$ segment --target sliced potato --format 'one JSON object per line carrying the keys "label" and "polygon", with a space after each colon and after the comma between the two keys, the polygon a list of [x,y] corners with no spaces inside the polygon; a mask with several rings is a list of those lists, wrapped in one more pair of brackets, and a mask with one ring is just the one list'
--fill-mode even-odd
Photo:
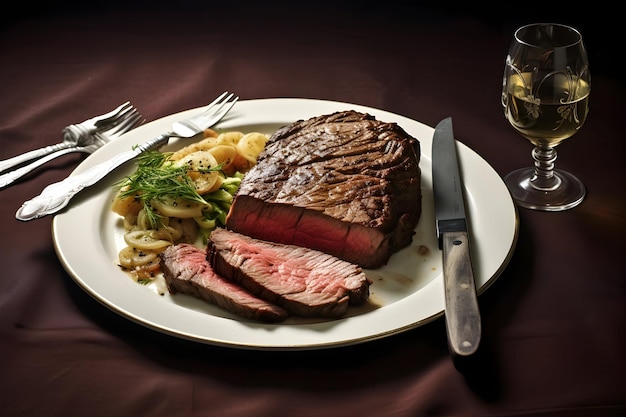
{"label": "sliced potato", "polygon": [[214,130],[210,128],[203,130],[203,137],[206,138],[214,138],[218,137],[219,134]]}
{"label": "sliced potato", "polygon": [[209,151],[196,151],[175,162],[175,166],[187,166],[187,174],[192,180],[198,194],[202,195],[217,190],[221,184],[220,178],[221,174],[219,171],[214,171],[206,172],[206,170],[217,167],[219,164],[213,154]]}
{"label": "sliced potato", "polygon": [[170,160],[175,161],[179,160],[188,155],[194,152],[208,150],[219,143],[218,139],[217,139],[219,135],[214,130],[210,129],[206,129],[203,133],[204,138],[198,142],[193,143],[187,146],[180,149],[172,154],[169,158]]}
{"label": "sliced potato", "polygon": [[[216,219],[211,220],[206,217],[215,203],[216,195],[212,194],[212,203],[206,204],[180,199],[167,199],[159,198],[151,199],[151,204],[160,217],[160,221],[156,230],[143,209],[144,202],[136,196],[118,198],[123,189],[112,200],[112,211],[124,217],[124,240],[128,246],[119,251],[119,265],[128,270],[135,279],[150,279],[160,271],[159,253],[168,246],[180,242],[194,243],[200,235],[204,238],[217,226]],[[236,171],[247,172],[256,162],[259,154],[265,147],[269,136],[258,132],[245,134],[238,131],[218,133],[210,128],[203,132],[203,139],[187,146],[171,154],[166,164],[184,167],[198,194],[203,195],[218,191],[228,176],[232,176]],[[219,171],[208,171],[219,166]]]}
{"label": "sliced potato", "polygon": [[158,252],[149,250],[142,250],[129,246],[128,246],[119,251],[119,265],[127,269],[132,269],[149,264],[156,260],[158,256]]}
{"label": "sliced potato", "polygon": [[233,167],[233,164],[237,155],[237,148],[235,145],[227,144],[221,144],[215,146],[207,151],[214,156],[218,164],[222,164],[222,171],[228,175],[232,175],[235,171]]}
{"label": "sliced potato", "polygon": [[256,132],[246,134],[242,137],[238,143],[238,147],[242,153],[248,156],[252,159],[256,161],[257,157],[264,148],[269,138],[264,134]]}
{"label": "sliced potato", "polygon": [[229,144],[236,145],[239,141],[244,135],[242,132],[236,131],[229,131],[231,132],[226,132],[222,133],[216,138],[216,142],[219,144]]}
{"label": "sliced potato", "polygon": [[260,152],[265,148],[268,138],[265,134],[254,132],[256,133],[248,133],[241,138],[237,144],[237,156],[233,164],[235,169],[241,172],[246,172],[253,166],[256,164]]}
{"label": "sliced potato", "polygon": [[130,215],[134,215],[136,216],[143,207],[143,204],[140,199],[135,196],[131,196],[120,198],[120,194],[124,191],[123,187],[117,194],[114,198],[111,208],[113,212],[123,217]]}

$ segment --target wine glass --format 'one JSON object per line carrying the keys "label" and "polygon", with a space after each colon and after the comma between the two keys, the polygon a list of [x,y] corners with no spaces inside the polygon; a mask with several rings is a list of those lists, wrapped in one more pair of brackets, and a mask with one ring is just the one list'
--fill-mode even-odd
{"label": "wine glass", "polygon": [[591,84],[587,55],[580,32],[574,28],[566,25],[550,23],[539,23],[522,26],[516,30],[507,55],[503,81],[502,100],[505,116],[515,130],[534,145],[532,152],[534,167],[518,169],[505,176],[504,180],[514,199],[521,207],[545,211],[559,211],[571,208],[583,201],[586,192],[584,184],[571,173],[554,168],[557,155],[555,147],[573,135],[581,128],[587,117]]}

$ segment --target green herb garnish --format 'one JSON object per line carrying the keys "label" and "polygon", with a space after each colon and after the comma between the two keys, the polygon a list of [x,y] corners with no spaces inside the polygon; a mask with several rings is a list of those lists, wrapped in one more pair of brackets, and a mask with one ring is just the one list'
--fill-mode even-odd
{"label": "green herb garnish", "polygon": [[[147,151],[139,157],[137,170],[131,175],[120,181],[117,185],[121,190],[119,198],[133,197],[142,201],[146,216],[152,228],[157,229],[162,225],[161,217],[151,204],[153,200],[164,201],[182,199],[203,204],[209,204],[202,196],[198,194],[191,178],[186,175],[188,167],[184,165],[178,166],[167,160],[172,153],[164,153],[157,151]],[[221,170],[221,166],[217,166],[202,171],[205,172]]]}

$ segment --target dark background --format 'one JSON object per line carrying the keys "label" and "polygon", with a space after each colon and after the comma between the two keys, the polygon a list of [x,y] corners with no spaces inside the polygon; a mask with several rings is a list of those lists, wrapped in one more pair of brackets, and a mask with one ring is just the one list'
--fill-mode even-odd
{"label": "dark background", "polygon": [[[512,2],[491,3],[463,2],[454,5],[450,2],[407,2],[398,0],[371,2],[353,0],[287,1],[206,1],[198,0],[158,1],[140,0],[125,1],[119,0],[97,1],[31,2],[26,1],[12,4],[10,10],[5,9],[0,18],[0,25],[8,25],[20,19],[72,14],[87,17],[91,14],[109,12],[121,13],[145,10],[169,12],[184,11],[197,11],[216,21],[237,19],[238,14],[259,16],[259,23],[267,22],[274,25],[322,27],[332,22],[342,27],[334,18],[357,20],[374,17],[384,21],[395,21],[402,25],[470,18],[479,20],[496,28],[501,28],[504,39],[510,39],[515,28],[525,24],[541,21],[568,24],[580,29],[588,50],[592,72],[616,74],[621,47],[618,42],[622,25],[619,21],[621,14],[603,2],[592,1],[580,7],[571,2],[544,1],[531,3],[524,2],[514,7]],[[156,31],[168,29],[155,27]]]}
{"label": "dark background", "polygon": [[128,98],[149,121],[202,105],[226,88],[244,99],[287,97],[337,100],[391,111],[433,126],[444,117],[453,116],[456,136],[490,164],[501,175],[531,163],[529,143],[512,129],[503,115],[500,100],[504,61],[515,27],[540,20],[572,24],[582,31],[589,54],[592,76],[592,109],[583,129],[559,150],[558,166],[576,174],[587,185],[588,195],[581,205],[562,214],[520,210],[520,233],[515,253],[501,277],[479,298],[484,327],[480,372],[457,373],[449,359],[444,320],[437,320],[407,332],[356,346],[309,352],[256,352],[205,345],[165,335],[126,319],[98,302],[71,278],[54,252],[50,217],[24,223],[14,219],[16,208],[51,183],[67,177],[85,155],[70,155],[51,163],[19,183],[0,191],[0,265],[0,416],[114,416],[187,417],[213,414],[220,417],[443,416],[623,417],[625,413],[626,294],[622,243],[626,230],[625,143],[623,139],[623,83],[618,81],[620,55],[618,13],[592,1],[581,7],[572,2],[502,3],[498,5],[385,2],[319,2],[97,1],[50,3],[22,1],[0,12],[0,160],[59,140],[62,127],[111,109]]}

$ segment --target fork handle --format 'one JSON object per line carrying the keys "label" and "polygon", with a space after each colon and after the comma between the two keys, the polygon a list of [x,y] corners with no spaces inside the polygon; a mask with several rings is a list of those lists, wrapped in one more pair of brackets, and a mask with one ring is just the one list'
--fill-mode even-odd
{"label": "fork handle", "polygon": [[85,148],[74,147],[69,148],[62,148],[52,153],[46,154],[41,158],[37,159],[30,163],[15,170],[4,173],[0,175],[0,189],[4,188],[21,178],[32,171],[48,162],[61,156],[67,154],[74,152],[83,152]]}
{"label": "fork handle", "polygon": [[57,143],[59,144],[52,145],[29,151],[11,158],[4,160],[0,161],[0,172],[3,172],[20,165],[33,159],[44,157],[48,155],[68,148],[73,145],[62,143]]}
{"label": "fork handle", "polygon": [[172,136],[171,132],[158,136],[142,144],[131,150],[119,154],[108,160],[96,165],[77,175],[72,175],[61,181],[49,185],[37,196],[27,201],[20,207],[16,213],[16,219],[23,221],[27,221],[42,217],[46,215],[56,213],[67,205],[72,197],[84,189],[96,183],[118,167],[131,160],[146,151],[152,149],[156,149],[166,144]]}
{"label": "fork handle", "polygon": [[0,161],[0,173],[23,164],[33,159],[41,158],[46,156],[63,150],[77,147],[81,137],[91,134],[91,130],[85,125],[89,120],[79,124],[74,124],[66,126],[62,131],[63,137],[63,141],[62,142],[26,152],[17,156],[4,160]]}

